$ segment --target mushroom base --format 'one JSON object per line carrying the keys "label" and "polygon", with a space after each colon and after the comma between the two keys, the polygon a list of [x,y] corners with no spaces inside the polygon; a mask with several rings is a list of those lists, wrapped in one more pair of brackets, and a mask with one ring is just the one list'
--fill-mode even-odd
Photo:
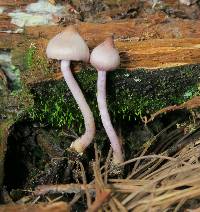
{"label": "mushroom base", "polygon": [[68,86],[80,109],[83,116],[86,130],[83,136],[82,136],[75,141],[72,145],[75,150],[80,153],[91,143],[94,137],[95,133],[95,124],[93,114],[89,107],[81,90],[72,73],[70,67],[70,62],[68,61],[62,60],[61,63],[61,70],[63,74],[65,80]]}

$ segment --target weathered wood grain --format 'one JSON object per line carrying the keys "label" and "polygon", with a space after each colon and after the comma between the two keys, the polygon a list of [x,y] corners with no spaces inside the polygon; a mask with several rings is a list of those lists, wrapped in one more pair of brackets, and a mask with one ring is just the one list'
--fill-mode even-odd
{"label": "weathered wood grain", "polygon": [[[80,23],[76,24],[77,27],[81,34],[91,47],[95,46],[99,42],[109,35],[114,34],[116,38],[123,40],[140,40],[138,41],[153,39],[181,38],[200,38],[200,22],[193,20],[184,20],[166,19],[162,16],[157,22],[153,17],[149,20],[141,19],[137,19],[125,21],[114,21],[103,24],[91,23]],[[38,38],[42,37],[48,39],[64,29],[64,27],[60,26],[37,26],[35,27],[26,27],[25,31],[25,35],[32,38]],[[3,37],[9,35],[5,35],[1,34],[0,47],[1,49],[4,44]],[[10,44],[10,48],[13,48],[12,44]],[[23,39],[24,34],[23,34],[21,39]],[[16,37],[16,40],[21,40]]]}
{"label": "weathered wood grain", "polygon": [[31,3],[36,2],[36,0],[25,0],[27,1],[21,0],[9,0],[3,1],[5,0],[0,0],[0,6],[8,8],[8,7],[13,8],[20,8],[26,6]]}
{"label": "weathered wood grain", "polygon": [[[77,28],[88,44],[91,49],[113,33],[115,36],[115,43],[120,52],[121,58],[121,68],[125,68],[131,70],[139,68],[145,68],[149,69],[169,67],[187,64],[198,63],[200,62],[200,21],[186,21],[182,20],[156,24],[146,23],[143,21],[136,20],[134,21],[114,21],[106,24],[80,23],[76,24]],[[0,49],[14,49],[16,52],[19,45],[23,46],[29,41],[40,45],[40,48],[45,49],[49,39],[64,29],[64,27],[58,26],[39,26],[35,27],[26,27],[24,34],[14,34],[0,33]]]}

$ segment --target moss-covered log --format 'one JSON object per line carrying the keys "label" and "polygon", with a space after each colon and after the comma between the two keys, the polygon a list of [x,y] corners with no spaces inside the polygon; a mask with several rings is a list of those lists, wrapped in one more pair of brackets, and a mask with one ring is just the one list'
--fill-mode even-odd
{"label": "moss-covered log", "polygon": [[[157,111],[170,105],[178,105],[183,103],[195,96],[198,96],[200,92],[199,82],[200,74],[199,70],[200,65],[185,65],[185,66],[162,69],[148,71],[143,69],[132,72],[124,70],[120,70],[108,74],[107,88],[109,109],[112,115],[112,120],[118,121],[123,120],[134,120],[135,117],[147,116]],[[83,126],[83,120],[80,112],[67,86],[63,80],[53,80],[35,84],[32,86],[32,92],[35,97],[35,103],[29,114],[32,118],[58,127],[65,125],[69,127],[79,127]],[[84,70],[75,74],[75,76],[83,91],[94,113],[96,121],[99,120],[99,114],[96,101],[96,83],[97,73],[92,69],[88,70]]]}
{"label": "moss-covered log", "polygon": [[[116,47],[120,50],[121,64],[117,72],[108,73],[108,94],[109,110],[112,112],[113,120],[126,119],[130,120],[136,117],[147,116],[159,110],[172,105],[179,105],[195,96],[199,95],[199,65],[191,65],[200,63],[200,38],[185,38],[181,39],[158,39],[143,41],[136,41],[133,39],[115,39]],[[24,83],[30,86],[34,95],[35,105],[29,112],[31,118],[59,127],[66,125],[69,127],[75,126],[81,129],[83,125],[82,117],[72,96],[62,78],[59,62],[49,61],[45,55],[45,50],[48,38],[38,38],[36,35],[36,39],[22,42],[19,46],[21,48],[13,50],[13,62],[23,70],[21,77]],[[75,75],[85,94],[87,99],[90,104],[95,115],[96,120],[100,120],[96,102],[96,72],[91,66],[74,63],[72,68],[77,71]],[[94,43],[91,36],[89,40],[90,48]]]}
{"label": "moss-covered log", "polygon": [[[140,117],[154,113],[163,108],[174,105],[179,105],[195,96],[199,95],[199,70],[200,56],[199,21],[167,19],[162,16],[155,19],[137,19],[129,21],[113,21],[105,24],[85,23],[80,23],[76,24],[80,34],[85,38],[91,50],[95,46],[107,36],[115,33],[115,43],[120,52],[121,62],[119,70],[108,75],[108,95],[109,109],[111,112],[114,120],[123,119],[132,119],[136,116]],[[32,119],[59,127],[64,125],[81,127],[83,122],[82,117],[65,83],[63,82],[60,70],[59,62],[48,60],[45,55],[45,51],[48,40],[57,33],[65,28],[61,26],[41,26],[39,27],[26,27],[23,34],[12,35],[10,42],[8,37],[7,43],[0,41],[0,48],[5,48],[5,45],[12,50],[12,63],[21,70],[21,77],[23,84],[28,85],[31,89],[35,103],[33,107],[27,112]],[[99,119],[96,101],[96,71],[89,65],[85,65],[78,63],[72,64],[73,70],[78,71],[75,75],[85,94],[91,106],[97,120]],[[174,28],[177,29],[175,33]]]}

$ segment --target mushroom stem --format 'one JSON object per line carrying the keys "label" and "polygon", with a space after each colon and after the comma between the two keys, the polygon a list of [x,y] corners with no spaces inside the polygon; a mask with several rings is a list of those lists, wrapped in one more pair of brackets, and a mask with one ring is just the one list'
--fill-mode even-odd
{"label": "mushroom stem", "polygon": [[113,162],[115,163],[119,163],[123,162],[123,156],[121,147],[119,139],[112,125],[108,111],[107,107],[106,98],[106,71],[104,71],[98,70],[97,90],[97,100],[100,113],[102,122],[106,132],[109,138],[113,152]]}
{"label": "mushroom stem", "polygon": [[69,88],[79,107],[82,113],[84,119],[85,127],[85,132],[81,137],[77,139],[71,144],[71,148],[75,149],[77,152],[82,153],[92,141],[94,137],[95,133],[95,124],[92,112],[89,107],[82,92],[73,75],[70,68],[70,61],[62,60],[61,63],[61,70],[63,74],[65,80]]}

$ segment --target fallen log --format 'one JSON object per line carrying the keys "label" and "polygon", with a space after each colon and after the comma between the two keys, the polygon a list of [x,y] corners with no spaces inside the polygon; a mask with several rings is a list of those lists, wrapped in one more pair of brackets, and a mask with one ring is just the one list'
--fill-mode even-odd
{"label": "fallen log", "polygon": [[[120,53],[121,61],[119,70],[116,74],[110,73],[111,78],[107,78],[113,83],[109,86],[108,97],[108,101],[119,103],[109,106],[114,114],[120,114],[129,118],[135,115],[140,116],[153,114],[166,107],[183,104],[195,96],[199,95],[199,91],[198,87],[199,79],[200,47],[200,25],[199,21],[191,20],[172,19],[161,16],[155,20],[153,19],[137,19],[125,21],[112,21],[104,24],[88,23],[77,23],[76,27],[88,44],[91,49],[108,36],[114,33],[116,46]],[[0,43],[0,48],[6,48],[11,49],[12,59],[12,63],[17,67],[24,71],[20,73],[22,81],[33,88],[34,95],[38,97],[35,100],[34,117],[38,118],[42,116],[42,121],[51,115],[51,109],[44,115],[44,106],[46,101],[49,103],[45,107],[51,107],[49,98],[52,94],[48,93],[45,88],[57,86],[57,82],[62,84],[62,88],[66,89],[62,95],[71,95],[63,83],[58,62],[47,60],[45,53],[46,46],[50,38],[65,28],[61,26],[37,26],[35,27],[26,27],[23,34],[13,34],[9,37],[6,32],[2,34],[6,37],[6,44],[1,38]],[[85,96],[89,95],[93,104],[95,104],[95,94],[92,93],[95,88],[96,78],[96,73],[89,64],[73,63],[71,68],[75,71],[90,70],[77,73],[79,83],[85,91]],[[61,95],[60,91],[55,89],[54,97],[51,101],[56,102],[56,91]],[[82,84],[88,80],[87,87]],[[78,112],[73,106],[72,110]],[[78,115],[75,120],[80,120]]]}

